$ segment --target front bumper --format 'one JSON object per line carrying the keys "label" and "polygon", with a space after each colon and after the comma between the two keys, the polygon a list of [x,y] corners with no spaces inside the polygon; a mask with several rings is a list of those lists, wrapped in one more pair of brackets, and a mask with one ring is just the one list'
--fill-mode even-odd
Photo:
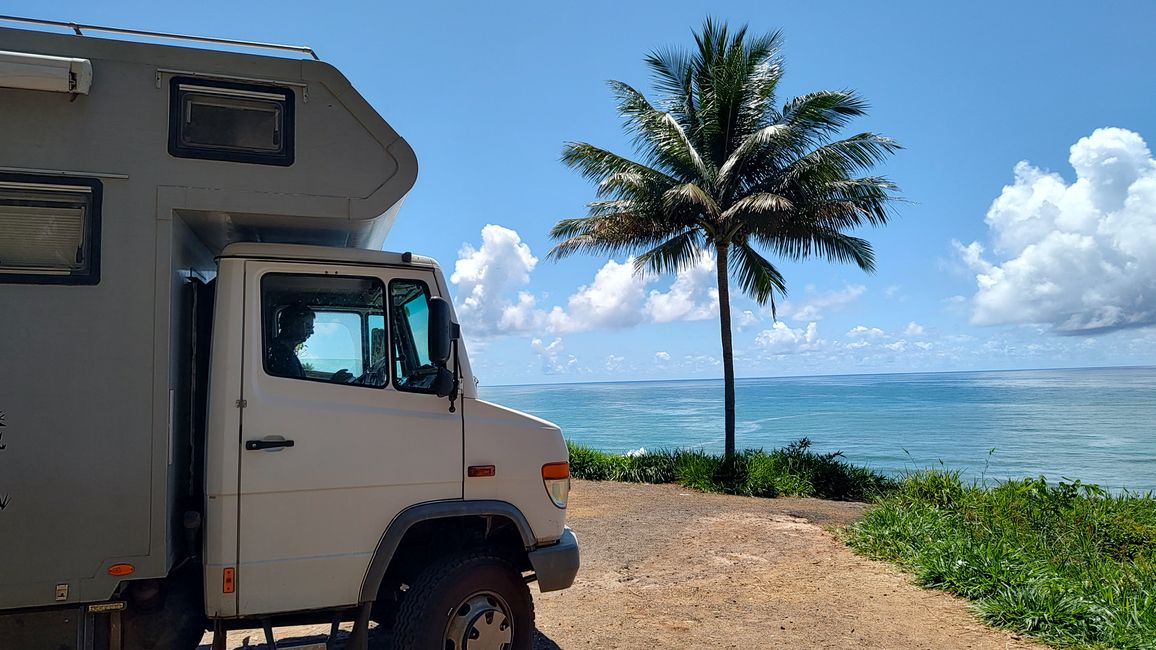
{"label": "front bumper", "polygon": [[540,591],[545,592],[561,590],[571,586],[580,567],[580,553],[576,537],[570,528],[566,527],[562,536],[556,544],[531,551],[528,555],[536,575]]}

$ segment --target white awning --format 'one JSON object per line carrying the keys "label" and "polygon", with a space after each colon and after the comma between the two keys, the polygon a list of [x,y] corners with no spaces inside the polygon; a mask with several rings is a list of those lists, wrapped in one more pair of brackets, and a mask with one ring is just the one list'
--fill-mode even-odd
{"label": "white awning", "polygon": [[93,76],[91,62],[86,59],[72,58],[4,51],[0,51],[0,87],[71,93],[87,94],[91,86]]}

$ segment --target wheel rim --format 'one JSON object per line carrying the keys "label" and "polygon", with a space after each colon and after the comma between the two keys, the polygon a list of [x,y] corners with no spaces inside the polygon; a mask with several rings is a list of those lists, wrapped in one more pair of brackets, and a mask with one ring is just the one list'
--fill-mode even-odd
{"label": "wheel rim", "polygon": [[509,650],[513,639],[513,621],[508,604],[497,594],[488,591],[477,593],[468,597],[452,612],[444,636],[446,650]]}

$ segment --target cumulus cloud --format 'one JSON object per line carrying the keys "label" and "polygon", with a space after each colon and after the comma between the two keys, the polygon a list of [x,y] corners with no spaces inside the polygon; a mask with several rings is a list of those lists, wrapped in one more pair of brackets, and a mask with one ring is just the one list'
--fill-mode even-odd
{"label": "cumulus cloud", "polygon": [[643,297],[644,286],[648,279],[635,276],[632,260],[622,263],[609,260],[596,274],[592,284],[582,286],[568,299],[567,309],[555,306],[548,315],[548,325],[553,332],[575,332],[601,328],[619,328],[633,326],[643,321],[643,314],[639,308],[645,301]]}
{"label": "cumulus cloud", "polygon": [[1096,333],[1156,324],[1156,162],[1139,134],[1116,127],[1097,130],[1071,147],[1069,161],[1077,177],[1070,185],[1060,176],[1021,162],[1015,168],[1013,184],[1005,187],[986,215],[992,242],[991,253],[977,241],[967,245],[953,242],[959,257],[976,274],[977,290],[973,300],[972,322],[982,325],[1034,322],[1064,334]]}
{"label": "cumulus cloud", "polygon": [[508,297],[527,282],[538,260],[516,232],[501,226],[490,224],[482,229],[482,243],[479,249],[465,243],[461,249],[450,281],[458,286],[458,318],[473,336],[488,336],[511,330],[525,330],[532,328],[534,301],[533,295],[521,292],[515,302]]}
{"label": "cumulus cloud", "polygon": [[750,310],[744,310],[737,317],[738,328],[741,332],[762,321],[757,314]]}
{"label": "cumulus cloud", "polygon": [[562,339],[556,338],[548,344],[536,338],[531,341],[531,348],[540,361],[543,374],[551,375],[564,374],[576,368],[578,363],[577,357],[565,353]]}
{"label": "cumulus cloud", "polygon": [[656,276],[634,273],[633,258],[620,263],[611,259],[597,271],[592,281],[577,288],[568,298],[565,305],[547,308],[539,303],[539,298],[525,288],[538,261],[516,231],[492,224],[483,227],[480,248],[467,244],[462,247],[450,281],[457,286],[459,318],[472,337],[481,338],[512,334],[563,334],[602,329],[627,328],[646,322],[660,323],[713,318],[718,315],[718,292],[715,284],[714,257],[703,254],[694,264],[675,275],[667,291],[647,288],[660,280]]}
{"label": "cumulus cloud", "polygon": [[847,332],[846,336],[853,338],[877,338],[882,337],[886,334],[880,328],[869,328],[862,325],[858,325]]}
{"label": "cumulus cloud", "polygon": [[755,338],[755,345],[759,348],[773,354],[787,354],[815,349],[820,343],[818,332],[817,323],[813,322],[809,323],[806,328],[791,328],[781,321],[776,321],[770,329],[763,330]]}
{"label": "cumulus cloud", "polygon": [[905,336],[913,337],[922,336],[925,332],[925,328],[917,323],[913,321],[908,323],[903,332]]}
{"label": "cumulus cloud", "polygon": [[820,321],[827,312],[839,309],[847,304],[856,300],[866,292],[866,287],[862,285],[850,285],[840,290],[820,293],[811,296],[803,303],[797,307],[789,303],[784,305],[780,311],[786,317],[796,321]]}
{"label": "cumulus cloud", "polygon": [[671,355],[667,352],[663,351],[655,352],[656,361],[665,362],[671,360]]}
{"label": "cumulus cloud", "polygon": [[679,273],[668,292],[651,291],[643,311],[654,322],[661,323],[682,320],[703,320],[718,317],[718,294],[714,256],[702,253],[693,265]]}

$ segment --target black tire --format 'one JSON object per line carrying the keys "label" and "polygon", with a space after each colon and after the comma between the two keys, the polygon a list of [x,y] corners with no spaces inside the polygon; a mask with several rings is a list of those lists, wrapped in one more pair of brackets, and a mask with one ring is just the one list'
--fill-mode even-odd
{"label": "black tire", "polygon": [[467,650],[463,639],[476,639],[468,644],[470,650],[489,640],[482,650],[499,647],[503,650],[531,650],[534,631],[534,606],[528,587],[520,572],[506,560],[492,552],[474,551],[451,556],[432,564],[418,577],[407,591],[398,609],[392,642],[394,650]]}

